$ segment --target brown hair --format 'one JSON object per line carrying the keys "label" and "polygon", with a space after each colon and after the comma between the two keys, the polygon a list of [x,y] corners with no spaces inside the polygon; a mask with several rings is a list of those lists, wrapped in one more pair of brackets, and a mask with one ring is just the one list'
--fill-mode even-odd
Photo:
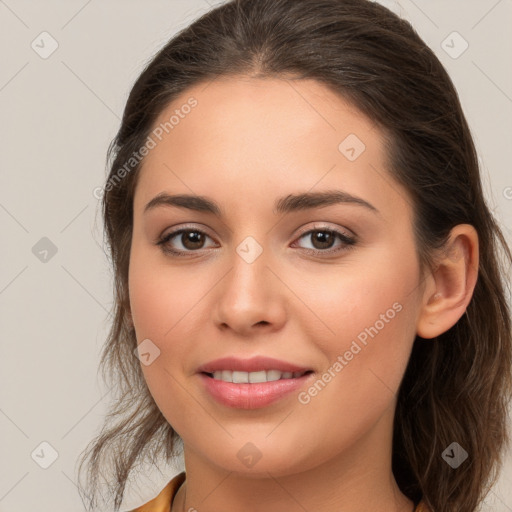
{"label": "brown hair", "polygon": [[[177,453],[179,437],[158,409],[146,385],[137,356],[133,355],[137,342],[129,317],[128,281],[134,193],[140,162],[118,180],[119,171],[145,143],[158,116],[167,105],[191,86],[227,75],[316,79],[351,103],[380,126],[388,141],[389,173],[408,190],[414,209],[415,236],[422,269],[435,267],[434,250],[443,247],[452,227],[464,223],[473,225],[479,234],[479,276],[467,311],[453,327],[429,343],[416,338],[398,396],[393,437],[393,473],[403,493],[417,503],[421,497],[435,512],[474,511],[496,479],[502,464],[502,452],[508,442],[507,407],[512,391],[512,351],[510,310],[505,293],[506,277],[512,254],[484,199],[475,147],[454,86],[439,60],[407,22],[379,4],[366,0],[232,0],[212,10],[173,37],[153,58],[132,87],[119,130],[109,149],[110,171],[102,202],[106,237],[111,251],[115,283],[115,317],[99,364],[120,394],[99,435],[91,442],[79,468],[88,461],[88,485],[80,491],[94,507],[100,472],[110,462],[107,485],[118,511],[129,475],[141,463],[163,456],[167,462]],[[468,452],[469,458],[455,470],[440,455],[454,440]]]}

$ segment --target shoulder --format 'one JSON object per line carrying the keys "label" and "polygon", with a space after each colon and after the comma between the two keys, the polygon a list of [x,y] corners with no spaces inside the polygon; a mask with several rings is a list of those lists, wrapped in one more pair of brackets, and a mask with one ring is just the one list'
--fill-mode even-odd
{"label": "shoulder", "polygon": [[162,490],[155,498],[135,509],[128,511],[129,512],[168,512],[171,504],[180,486],[182,485],[186,478],[185,470],[170,480]]}

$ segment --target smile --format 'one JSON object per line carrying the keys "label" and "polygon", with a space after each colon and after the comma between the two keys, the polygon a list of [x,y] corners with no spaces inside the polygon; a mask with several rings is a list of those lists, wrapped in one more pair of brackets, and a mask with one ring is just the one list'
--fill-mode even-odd
{"label": "smile", "polygon": [[218,370],[212,373],[206,373],[215,380],[221,380],[225,382],[238,384],[249,383],[259,383],[270,382],[285,379],[297,378],[307,373],[311,373],[311,371],[283,372],[279,370],[270,369],[272,370],[266,370],[250,372],[226,370]]}
{"label": "smile", "polygon": [[[292,395],[310,384],[315,374],[311,370],[299,372],[283,372],[276,370],[250,372],[224,370],[216,371],[212,374],[204,372],[199,374],[204,390],[209,398],[213,399],[216,403],[230,408],[243,409],[256,409],[263,408]],[[233,379],[234,381],[223,379]]]}

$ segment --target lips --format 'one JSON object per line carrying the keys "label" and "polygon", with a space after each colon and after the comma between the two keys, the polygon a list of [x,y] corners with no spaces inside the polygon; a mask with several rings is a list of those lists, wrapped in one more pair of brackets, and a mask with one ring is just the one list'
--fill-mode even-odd
{"label": "lips", "polygon": [[301,366],[286,361],[264,356],[257,356],[247,359],[242,359],[230,356],[214,360],[202,365],[197,369],[198,373],[203,373],[212,374],[217,371],[227,370],[245,372],[256,372],[274,370],[284,373],[288,372],[293,373],[299,372],[304,373],[313,369]]}
{"label": "lips", "polygon": [[[199,373],[199,380],[208,397],[213,399],[217,403],[226,407],[240,409],[258,409],[266,407],[292,396],[311,383],[315,377],[313,373],[307,373],[297,378],[281,379],[275,381],[256,383],[237,383],[227,382],[210,377],[208,373]],[[290,402],[296,405],[296,401]]]}
{"label": "lips", "polygon": [[290,396],[312,381],[315,374],[312,369],[274,358],[259,356],[246,359],[241,359],[233,357],[220,358],[202,365],[198,369],[201,384],[208,395],[220,404],[231,408],[246,409],[256,409],[263,408]]}

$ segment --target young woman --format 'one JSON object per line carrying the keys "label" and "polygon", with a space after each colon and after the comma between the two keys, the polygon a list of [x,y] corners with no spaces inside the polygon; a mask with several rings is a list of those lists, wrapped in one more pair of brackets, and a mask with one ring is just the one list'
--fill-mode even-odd
{"label": "young woman", "polygon": [[155,56],[132,88],[117,137],[111,147],[111,171],[104,188],[103,215],[115,273],[116,317],[101,362],[117,380],[120,396],[105,427],[87,453],[89,483],[82,491],[94,508],[107,462],[114,465],[107,487],[118,511],[130,473],[144,460],[173,460],[182,444],[186,467],[154,499],[135,510],[147,512],[291,511],[340,512],[475,511],[500,468],[511,388],[511,321],[505,293],[506,266],[512,258],[499,227],[484,200],[473,141],[452,82],[436,57],[408,24],[381,5],[365,0],[232,0],[210,11],[178,34]]}

